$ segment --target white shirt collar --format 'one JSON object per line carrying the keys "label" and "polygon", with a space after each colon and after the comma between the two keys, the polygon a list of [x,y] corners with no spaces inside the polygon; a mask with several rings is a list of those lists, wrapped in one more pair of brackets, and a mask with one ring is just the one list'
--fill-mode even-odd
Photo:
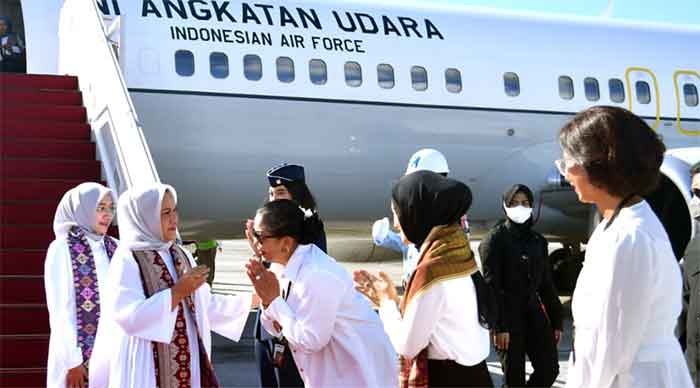
{"label": "white shirt collar", "polygon": [[299,274],[299,271],[306,259],[310,253],[312,248],[312,244],[306,245],[298,245],[288,262],[281,276],[288,280],[294,282],[297,278]]}

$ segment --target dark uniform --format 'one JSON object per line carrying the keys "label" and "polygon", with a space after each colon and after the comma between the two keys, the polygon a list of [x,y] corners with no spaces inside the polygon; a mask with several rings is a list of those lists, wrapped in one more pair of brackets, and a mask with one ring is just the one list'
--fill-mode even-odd
{"label": "dark uniform", "polygon": [[[531,229],[531,219],[521,225],[507,219],[491,230],[480,243],[479,250],[485,279],[495,293],[498,304],[498,316],[495,333],[510,333],[510,342],[507,351],[499,353],[505,373],[506,384],[511,387],[518,386],[525,386],[525,354],[530,358],[534,371],[526,385],[540,387],[552,385],[559,373],[557,345],[554,336],[554,329],[562,331],[562,307],[552,280],[551,267],[548,257],[547,242],[543,236]],[[532,193],[528,195],[532,204]]]}
{"label": "dark uniform", "polygon": [[[260,320],[260,311],[256,318],[254,332],[255,340],[255,354],[261,386],[266,387],[304,387],[303,381],[299,373],[288,345],[284,347],[284,365],[280,368],[275,367],[273,363],[274,346],[278,340],[263,329]],[[270,169],[266,174],[271,187],[291,182],[304,182],[305,178],[303,166],[283,164]],[[318,214],[314,213],[311,217],[315,218],[317,230],[317,240],[313,243],[327,254],[327,242],[323,223]]]}

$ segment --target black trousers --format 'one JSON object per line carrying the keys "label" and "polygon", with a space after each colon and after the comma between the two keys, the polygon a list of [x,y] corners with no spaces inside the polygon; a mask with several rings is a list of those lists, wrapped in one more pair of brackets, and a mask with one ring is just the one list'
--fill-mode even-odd
{"label": "black trousers", "polygon": [[[285,365],[281,368],[274,367],[272,360],[273,345],[271,340],[260,340],[256,337],[255,342],[255,355],[259,378],[261,387],[271,388],[290,387],[304,387],[304,384],[295,364],[292,354],[288,346],[285,351]],[[255,332],[259,334],[259,330],[264,330],[260,325],[259,315],[257,316]]]}
{"label": "black trousers", "polygon": [[[499,353],[504,371],[506,384],[509,387],[551,387],[559,373],[558,353],[553,330],[542,310],[533,308],[525,313],[522,327],[510,333],[510,341],[508,351]],[[534,370],[529,380],[525,383],[525,358],[526,354],[530,360]]]}
{"label": "black trousers", "polygon": [[451,360],[432,360],[428,359],[428,378],[430,387],[476,387],[480,388],[493,387],[493,385],[485,360],[478,364],[473,366],[465,366],[457,363]]}

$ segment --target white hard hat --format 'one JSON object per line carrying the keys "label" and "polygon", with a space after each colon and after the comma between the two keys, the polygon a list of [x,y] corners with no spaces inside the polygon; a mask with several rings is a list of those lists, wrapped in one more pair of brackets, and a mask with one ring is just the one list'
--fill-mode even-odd
{"label": "white hard hat", "polygon": [[407,175],[416,171],[427,170],[437,173],[441,173],[448,174],[449,170],[446,158],[441,152],[433,149],[421,149],[412,155],[409,161],[405,174]]}

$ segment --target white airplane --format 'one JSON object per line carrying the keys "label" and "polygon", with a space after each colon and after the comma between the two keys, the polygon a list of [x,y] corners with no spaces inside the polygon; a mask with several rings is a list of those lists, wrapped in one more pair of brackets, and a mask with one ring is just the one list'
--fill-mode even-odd
{"label": "white airplane", "polygon": [[[215,0],[97,0],[97,9],[103,14],[121,73],[160,179],[177,187],[180,198],[184,237],[228,238],[241,235],[243,222],[266,198],[265,170],[280,162],[299,162],[306,167],[310,187],[320,203],[320,212],[330,230],[352,230],[368,235],[370,222],[387,214],[391,184],[400,177],[412,152],[425,147],[438,149],[448,157],[452,176],[470,185],[475,199],[468,216],[473,230],[482,232],[503,216],[500,193],[516,182],[526,184],[537,193],[537,229],[554,239],[573,245],[587,241],[595,211],[579,203],[552,163],[561,156],[557,139],[558,129],[576,113],[595,104],[626,107],[644,118],[663,138],[668,150],[663,169],[665,178],[652,200],[680,253],[693,232],[687,204],[690,189],[689,166],[700,159],[700,50],[700,27],[625,22],[606,19],[538,15],[429,4],[401,6],[379,2],[280,1],[250,2]],[[94,42],[82,33],[96,9],[89,2],[74,0],[22,0],[29,71],[63,73],[88,67],[105,77],[112,71],[111,64],[98,61]]]}

